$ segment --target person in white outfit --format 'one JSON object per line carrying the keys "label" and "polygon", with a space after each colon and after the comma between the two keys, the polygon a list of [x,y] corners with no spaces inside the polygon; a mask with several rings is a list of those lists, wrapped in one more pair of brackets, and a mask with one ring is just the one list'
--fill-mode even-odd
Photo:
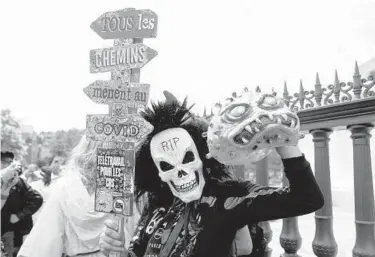
{"label": "person in white outfit", "polygon": [[65,167],[61,165],[64,163],[65,159],[62,155],[55,155],[52,159],[49,166],[43,166],[41,169],[34,172],[36,177],[41,178],[41,179],[35,181],[30,183],[31,187],[36,190],[43,196],[44,202],[42,206],[33,216],[33,222],[36,223],[37,219],[49,197],[51,191],[53,187],[59,179],[65,175]]}
{"label": "person in white outfit", "polygon": [[55,183],[33,229],[27,238],[19,252],[17,257],[56,257],[67,256],[72,257],[76,256],[99,257],[103,256],[99,250],[99,239],[104,227],[104,221],[108,219],[108,215],[104,213],[99,213],[94,211],[95,187],[96,149],[100,146],[100,142],[88,140],[84,135],[80,142],[74,149],[66,167],[65,175],[58,179]]}

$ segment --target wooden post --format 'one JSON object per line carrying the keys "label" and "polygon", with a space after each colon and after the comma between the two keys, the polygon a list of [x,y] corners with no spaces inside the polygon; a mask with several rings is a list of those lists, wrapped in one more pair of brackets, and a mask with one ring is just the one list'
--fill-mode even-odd
{"label": "wooden post", "polygon": [[[128,215],[125,219],[126,226],[130,235],[133,235],[134,233],[135,228],[136,224],[135,223],[134,216],[129,217]],[[140,81],[140,68],[133,68],[135,69],[131,69],[129,79],[130,83],[139,83]],[[135,108],[126,108],[127,110],[127,114],[137,115],[137,109]],[[143,41],[143,39],[139,38],[138,39],[134,38],[133,38],[130,40],[134,43],[142,43]],[[120,39],[120,41],[125,41],[124,39]]]}
{"label": "wooden post", "polygon": [[356,241],[353,250],[353,257],[375,257],[375,218],[374,197],[374,193],[371,162],[370,144],[371,130],[374,126],[371,124],[362,124],[360,125],[353,125],[348,127],[352,134],[351,137],[353,141],[353,152],[354,174],[355,206]]}
{"label": "wooden post", "polygon": [[[268,157],[266,157],[261,160],[257,162],[256,163],[256,183],[264,186],[268,186]],[[264,234],[264,235],[267,241],[267,244],[265,253],[265,257],[271,257],[272,253],[272,249],[268,246],[272,239],[272,231],[270,225],[268,221],[263,221],[265,222],[261,222],[258,224],[262,227]]]}
{"label": "wooden post", "polygon": [[[280,236],[280,244],[286,253],[282,254],[281,253],[281,257],[300,257],[297,253],[300,248],[301,248],[302,240],[301,236],[299,232],[298,223],[298,217],[290,217],[292,218],[287,218],[283,219],[282,228],[282,230]],[[289,182],[284,173],[283,174],[283,186],[289,186]]]}
{"label": "wooden post", "polygon": [[312,246],[314,254],[319,257],[335,257],[337,254],[337,244],[334,237],[333,230],[332,199],[330,175],[329,148],[329,135],[331,134],[331,130],[325,129],[315,130],[310,132],[313,136],[314,147],[315,151],[315,177],[324,195],[325,203],[323,207],[315,212],[316,227],[315,236]]}

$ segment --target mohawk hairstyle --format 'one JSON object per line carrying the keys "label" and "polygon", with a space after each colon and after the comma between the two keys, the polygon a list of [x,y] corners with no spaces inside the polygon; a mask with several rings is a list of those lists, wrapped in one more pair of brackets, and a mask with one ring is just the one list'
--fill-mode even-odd
{"label": "mohawk hairstyle", "polygon": [[206,155],[209,152],[206,140],[201,134],[207,131],[208,127],[208,122],[201,118],[193,116],[190,111],[193,106],[187,107],[187,99],[186,97],[182,103],[174,99],[172,100],[151,104],[152,108],[148,108],[141,112],[142,117],[154,126],[154,130],[147,136],[142,145],[137,152],[136,158],[135,175],[135,194],[137,201],[144,193],[148,192],[148,198],[155,203],[165,205],[171,204],[174,198],[167,184],[162,181],[158,174],[158,170],[151,156],[150,143],[152,138],[158,133],[171,128],[183,128],[190,134],[197,148],[200,158],[203,163],[203,173],[206,180],[215,179],[222,179],[229,178],[229,173],[224,165],[221,164],[213,158],[207,160]]}

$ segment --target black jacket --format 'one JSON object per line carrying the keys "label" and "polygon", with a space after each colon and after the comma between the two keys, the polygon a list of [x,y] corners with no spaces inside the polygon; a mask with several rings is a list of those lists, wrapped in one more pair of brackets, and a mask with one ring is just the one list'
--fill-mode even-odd
{"label": "black jacket", "polygon": [[[1,235],[9,231],[18,231],[24,235],[28,234],[31,230],[33,226],[32,215],[41,207],[43,203],[43,199],[41,195],[35,190],[30,187],[23,179],[19,178],[17,184],[13,186],[10,190],[8,198],[5,203],[1,211]],[[13,224],[10,222],[10,218],[11,214],[16,214],[19,219],[19,222]]]}
{"label": "black jacket", "polygon": [[[211,181],[207,181],[203,194],[203,198],[196,208],[202,217],[200,222],[201,229],[197,238],[192,257],[205,257],[209,256],[222,257],[226,257],[233,256],[232,246],[237,230],[247,225],[250,227],[259,222],[303,215],[313,212],[321,208],[325,202],[321,191],[313,175],[310,165],[303,156],[295,158],[285,159],[283,161],[285,173],[291,186],[282,188],[275,188],[253,184],[248,181],[229,181],[223,182]],[[130,250],[134,251],[138,257],[143,257],[148,241],[152,235],[146,233],[145,229],[150,228],[152,221],[153,212],[156,208],[149,206],[148,210],[145,210],[141,217],[136,233],[136,237],[131,244]],[[260,251],[264,250],[264,241],[263,232],[261,229],[254,238],[254,232],[252,236],[255,241],[253,247],[254,256],[258,256],[256,249]],[[210,199],[207,201],[202,201],[204,199]],[[159,226],[155,223],[155,227]]]}

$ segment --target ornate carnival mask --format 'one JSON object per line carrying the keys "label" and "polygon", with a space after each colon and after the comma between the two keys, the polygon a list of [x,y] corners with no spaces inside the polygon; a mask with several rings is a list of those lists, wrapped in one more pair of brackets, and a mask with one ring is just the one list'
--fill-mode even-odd
{"label": "ornate carnival mask", "polygon": [[163,131],[157,134],[152,138],[150,146],[152,158],[159,171],[159,176],[163,182],[167,183],[174,196],[179,198],[186,203],[197,200],[201,197],[205,181],[203,175],[203,165],[198,153],[195,143],[187,131],[181,128],[171,128]]}
{"label": "ornate carnival mask", "polygon": [[250,162],[256,162],[267,156],[271,152],[272,148],[287,145],[293,145],[297,144],[300,137],[299,130],[300,125],[298,116],[289,109],[284,103],[283,99],[277,97],[273,94],[263,94],[259,91],[254,93],[244,90],[243,94],[237,97],[234,93],[234,98],[228,98],[227,104],[223,107],[219,104],[215,105],[212,118],[207,133],[207,139],[210,155],[223,164],[232,165],[241,165]]}

